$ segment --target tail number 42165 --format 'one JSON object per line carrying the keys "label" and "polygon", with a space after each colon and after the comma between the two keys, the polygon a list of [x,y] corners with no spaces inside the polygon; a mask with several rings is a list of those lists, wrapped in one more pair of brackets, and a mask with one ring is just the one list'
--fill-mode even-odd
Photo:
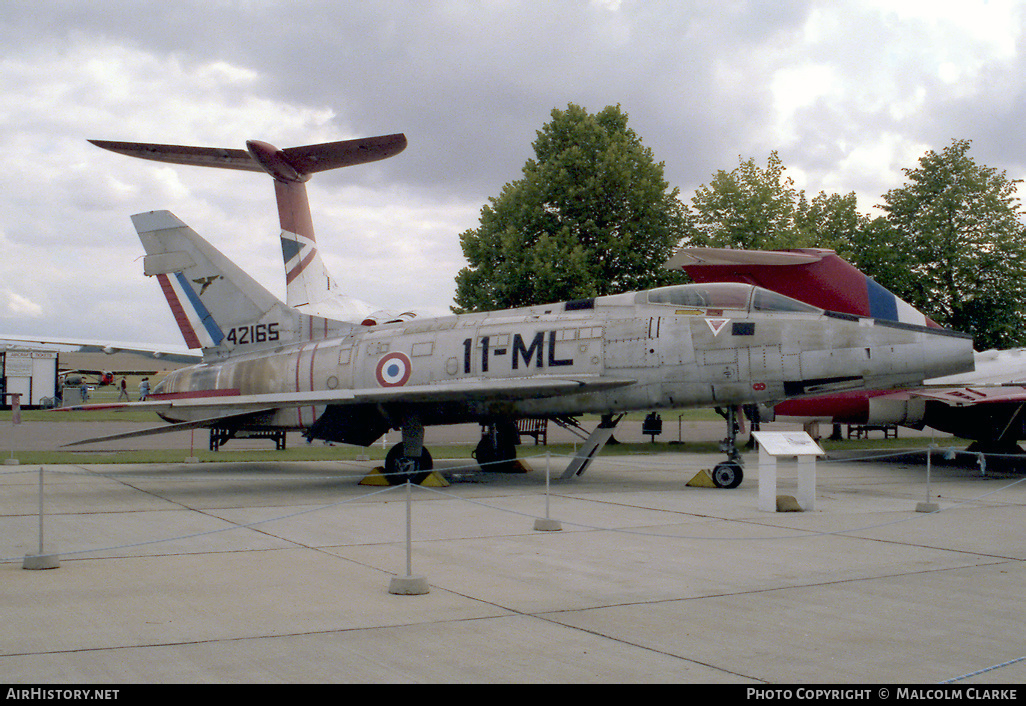
{"label": "tail number 42165", "polygon": [[275,323],[259,324],[236,327],[229,330],[226,335],[226,339],[234,345],[244,345],[248,344],[279,341],[279,323]]}

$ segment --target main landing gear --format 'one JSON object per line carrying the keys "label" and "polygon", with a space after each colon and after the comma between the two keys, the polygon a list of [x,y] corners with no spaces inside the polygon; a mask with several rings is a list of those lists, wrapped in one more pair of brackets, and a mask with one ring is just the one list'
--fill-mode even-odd
{"label": "main landing gear", "polygon": [[[419,485],[432,473],[433,459],[427,449],[423,446],[424,428],[419,416],[411,415],[402,420],[402,441],[392,447],[386,456],[384,468],[385,477],[390,485],[401,485],[408,480]],[[494,420],[483,427],[481,439],[473,454],[482,470],[493,472],[517,472],[519,468],[516,463],[516,447],[519,442],[519,434],[515,418]]]}
{"label": "main landing gear", "polygon": [[482,428],[482,436],[473,454],[478,463],[484,471],[495,472],[514,472],[518,469],[515,463],[516,457],[516,446],[520,443],[520,439],[516,421],[512,419],[500,419],[487,423]]}
{"label": "main landing gear", "polygon": [[385,476],[390,486],[404,484],[408,479],[415,484],[421,484],[430,474],[433,468],[433,459],[426,448],[422,448],[420,456],[414,457],[404,455],[403,442],[399,442],[390,449],[385,460]]}
{"label": "main landing gear", "polygon": [[732,406],[723,410],[717,407],[717,412],[726,417],[727,425],[727,437],[720,442],[720,450],[728,455],[728,459],[716,465],[712,472],[712,480],[717,487],[724,488],[734,488],[739,486],[743,479],[743,463],[741,455],[736,446],[736,441],[738,429],[737,408]]}
{"label": "main landing gear", "polygon": [[391,448],[385,458],[385,477],[390,485],[401,485],[409,481],[415,484],[421,484],[430,475],[433,468],[433,460],[427,449],[423,447],[424,429],[419,417],[412,415],[403,420],[402,431],[402,441]]}

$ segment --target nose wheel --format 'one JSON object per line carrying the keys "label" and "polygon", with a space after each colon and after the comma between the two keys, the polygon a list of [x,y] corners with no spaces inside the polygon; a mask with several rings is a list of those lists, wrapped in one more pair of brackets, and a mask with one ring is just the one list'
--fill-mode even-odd
{"label": "nose wheel", "polygon": [[732,406],[725,410],[717,409],[719,413],[726,417],[727,425],[727,437],[720,442],[720,450],[728,455],[728,459],[715,466],[712,472],[712,479],[715,485],[720,488],[737,488],[743,480],[743,464],[741,455],[736,446],[738,427],[736,415],[738,409]]}
{"label": "nose wheel", "polygon": [[735,488],[739,486],[743,479],[743,470],[740,461],[728,460],[715,466],[712,472],[712,479],[715,485],[720,488]]}

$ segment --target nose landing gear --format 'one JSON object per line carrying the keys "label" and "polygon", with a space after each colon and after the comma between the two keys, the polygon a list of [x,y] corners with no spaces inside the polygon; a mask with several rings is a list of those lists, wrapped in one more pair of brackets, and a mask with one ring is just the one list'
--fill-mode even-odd
{"label": "nose landing gear", "polygon": [[743,468],[740,461],[729,460],[720,463],[715,466],[712,472],[712,478],[715,485],[720,488],[734,488],[739,486],[743,479]]}
{"label": "nose landing gear", "polygon": [[736,446],[736,441],[738,429],[738,424],[736,414],[738,408],[731,406],[724,411],[718,408],[717,412],[725,416],[727,423],[727,437],[720,442],[720,450],[728,455],[728,459],[716,465],[712,472],[712,479],[715,485],[720,488],[734,488],[739,486],[743,479],[743,463],[741,455]]}

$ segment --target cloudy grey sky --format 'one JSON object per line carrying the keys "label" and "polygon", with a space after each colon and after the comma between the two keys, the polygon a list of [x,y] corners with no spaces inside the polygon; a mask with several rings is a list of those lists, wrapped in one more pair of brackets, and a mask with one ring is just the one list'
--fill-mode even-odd
{"label": "cloudy grey sky", "polygon": [[1026,175],[1023,6],[1015,0],[626,0],[332,1],[210,0],[72,2],[6,0],[0,16],[0,332],[180,345],[181,338],[156,283],[142,275],[142,249],[128,219],[131,213],[167,208],[282,298],[284,283],[272,183],[264,175],[156,164],[101,151],[85,142],[90,138],[243,148],[249,138],[284,147],[400,131],[410,139],[405,153],[384,162],[317,175],[309,186],[318,241],[329,269],[351,294],[379,305],[445,313],[452,302],[455,274],[464,264],[457,235],[477,226],[481,206],[520,174],[538,130],[553,110],[575,102],[593,112],[618,103],[686,200],[719,169],[733,170],[740,158],[762,162],[776,149],[799,189],[858,194],[860,209],[869,213],[928,149],[940,150],[956,138],[973,140],[972,157],[1017,179]]}

